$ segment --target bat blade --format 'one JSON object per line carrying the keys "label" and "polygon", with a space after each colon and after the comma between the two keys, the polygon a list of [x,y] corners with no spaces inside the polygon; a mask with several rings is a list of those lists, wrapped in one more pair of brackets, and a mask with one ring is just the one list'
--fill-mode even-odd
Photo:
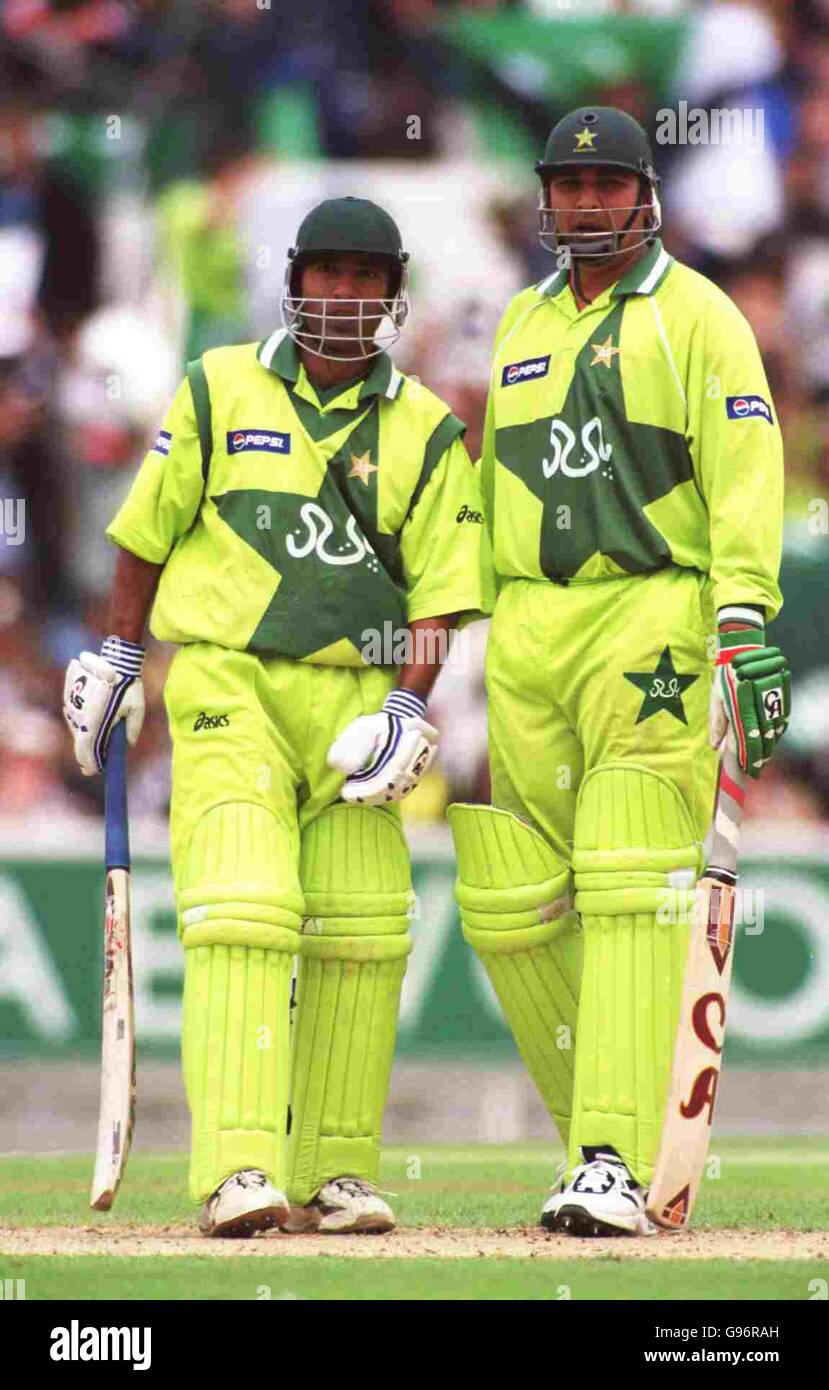
{"label": "bat blade", "polygon": [[705,1166],[720,1075],[734,947],[737,851],[744,796],[744,778],[729,747],[722,756],[714,817],[707,844],[709,865],[696,887],[691,916],[688,950],[670,1080],[659,1150],[645,1208],[651,1220],[667,1230],[678,1230],[688,1225]]}
{"label": "bat blade", "polygon": [[101,1073],[98,1137],[90,1201],[92,1209],[104,1211],[111,1208],[126,1166],[132,1140],[136,1102],[134,998],[130,916],[130,877],[126,809],[126,756],[124,726],[120,722],[113,732],[106,763],[106,851],[107,867],[104,924],[104,966],[102,1016]]}
{"label": "bat blade", "polygon": [[734,886],[708,876],[698,882],[694,900],[689,947],[670,1086],[668,1094],[661,1145],[647,1201],[649,1218],[668,1230],[676,1230],[688,1224],[705,1165],[719,1081],[733,953]]}

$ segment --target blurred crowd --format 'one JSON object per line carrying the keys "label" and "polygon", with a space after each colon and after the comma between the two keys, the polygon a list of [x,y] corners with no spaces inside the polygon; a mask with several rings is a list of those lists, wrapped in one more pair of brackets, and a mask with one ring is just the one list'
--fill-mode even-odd
{"label": "blurred crowd", "polygon": [[[729,292],[752,323],[763,354],[787,445],[787,565],[818,565],[818,595],[829,571],[829,542],[816,504],[829,498],[829,0],[699,0],[314,0],[188,0],[0,0],[0,691],[0,818],[101,813],[102,784],[79,776],[59,714],[63,670],[72,653],[100,644],[113,557],[103,531],[130,484],[188,359],[213,345],[261,338],[276,325],[285,253],[302,214],[321,197],[345,190],[387,202],[412,250],[414,312],[398,357],[465,418],[473,457],[480,445],[492,333],[510,295],[549,272],[550,261],[537,239],[533,163],[553,122],[578,100],[622,105],[655,132],[659,111],[677,106],[762,112],[762,141],[655,145],[663,185],[666,245]],[[487,797],[482,623],[467,633],[463,656],[442,676],[430,710],[446,731],[441,762],[406,808],[413,820],[439,820],[448,799]],[[820,615],[806,611],[804,646],[791,654],[817,699],[749,800],[752,815],[829,820],[829,664],[821,653]],[[169,788],[169,748],[161,696],[170,650],[150,641],[146,673],[148,717],[133,763],[130,800],[137,815],[164,816]]]}

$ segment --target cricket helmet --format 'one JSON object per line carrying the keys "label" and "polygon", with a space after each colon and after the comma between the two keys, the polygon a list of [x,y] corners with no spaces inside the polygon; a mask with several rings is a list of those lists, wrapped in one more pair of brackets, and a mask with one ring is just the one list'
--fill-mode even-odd
{"label": "cricket helmet", "polygon": [[[281,305],[283,322],[288,333],[295,342],[315,355],[340,360],[364,360],[390,348],[398,339],[409,313],[407,252],[403,251],[400,231],[391,215],[372,201],[349,196],[325,200],[308,213],[298,229],[295,246],[289,249]],[[322,311],[307,312],[308,299],[300,294],[301,268],[312,256],[340,253],[366,254],[382,258],[390,269],[390,295],[387,299],[313,300]],[[338,334],[338,343],[354,343],[353,356],[325,351],[330,304],[338,305],[337,321],[339,326],[353,319],[353,334]],[[343,315],[339,310],[351,303],[354,307],[353,315]],[[372,330],[369,321],[379,317],[381,322]]]}
{"label": "cricket helmet", "polygon": [[[615,255],[622,249],[629,250],[652,241],[661,225],[661,208],[658,193],[660,181],[654,166],[652,151],[646,133],[636,120],[626,112],[612,107],[589,106],[578,108],[561,119],[549,134],[543,158],[534,166],[542,181],[539,209],[539,236],[546,249],[557,252],[564,243],[573,257],[597,258]],[[639,176],[640,202],[630,207],[613,209],[610,215],[612,230],[582,231],[578,237],[563,237],[558,226],[559,209],[549,205],[548,187],[553,173],[585,165],[604,165],[626,170]],[[639,240],[622,246],[621,239],[643,209],[649,214],[649,221]],[[624,215],[624,221],[617,226],[613,213]]]}

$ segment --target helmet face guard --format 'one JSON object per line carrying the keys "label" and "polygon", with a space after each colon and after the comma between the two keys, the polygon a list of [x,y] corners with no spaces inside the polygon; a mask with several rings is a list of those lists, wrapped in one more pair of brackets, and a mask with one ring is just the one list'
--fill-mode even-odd
{"label": "helmet face guard", "polygon": [[[301,273],[301,265],[290,252],[280,304],[283,326],[296,345],[316,356],[337,361],[363,361],[388,350],[398,341],[409,315],[408,272],[405,253],[400,253],[398,282],[396,292],[388,298],[336,299],[294,294],[295,280]],[[342,330],[348,324],[350,331],[332,333],[332,323]],[[351,351],[331,351],[333,342]]]}
{"label": "helmet face guard", "polygon": [[[555,168],[544,168],[541,172],[542,186],[539,201],[539,238],[544,248],[555,254],[565,248],[573,259],[591,259],[608,258],[635,249],[652,241],[662,225],[661,206],[657,191],[658,179],[653,175],[630,168],[629,172],[639,173],[640,189],[646,184],[650,191],[650,200],[640,202],[632,206],[608,209],[601,207],[582,211],[598,211],[608,216],[610,226],[604,229],[574,233],[563,233],[559,225],[560,214],[573,211],[549,206],[547,199],[553,193],[549,178],[556,172]],[[641,230],[637,240],[624,241],[639,212],[650,213],[650,224]]]}
{"label": "helmet face guard", "polygon": [[[654,166],[653,155],[645,129],[627,112],[616,107],[586,106],[574,109],[560,119],[549,134],[542,159],[534,167],[543,184],[539,205],[539,237],[546,249],[555,253],[565,248],[572,258],[587,259],[609,258],[644,246],[654,239],[662,224],[659,194],[660,179]],[[565,213],[571,215],[573,210],[548,206],[552,199],[551,179],[556,175],[591,166],[602,166],[638,176],[638,204],[621,208],[604,208],[600,204],[590,211],[602,213],[607,225],[599,230],[564,232],[561,225]],[[639,213],[646,213],[646,226],[626,240]]]}

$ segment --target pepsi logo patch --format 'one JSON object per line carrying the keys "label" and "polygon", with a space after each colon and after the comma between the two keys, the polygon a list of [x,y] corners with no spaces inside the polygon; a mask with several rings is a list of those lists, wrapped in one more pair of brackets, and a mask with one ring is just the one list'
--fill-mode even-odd
{"label": "pepsi logo patch", "polygon": [[242,429],[227,432],[227,454],[231,455],[253,451],[280,454],[288,454],[291,450],[291,437],[289,433],[281,433],[269,430],[253,429]]}
{"label": "pepsi logo patch", "polygon": [[727,418],[732,419],[743,419],[757,417],[765,419],[769,424],[773,423],[770,405],[760,395],[728,396],[726,400]]}
{"label": "pepsi logo patch", "polygon": [[159,431],[151,450],[159,453],[165,456],[169,454],[172,442],[172,434],[162,429]]}
{"label": "pepsi logo patch", "polygon": [[504,387],[528,380],[540,379],[548,374],[551,355],[542,356],[511,364],[503,368],[501,383]]}

